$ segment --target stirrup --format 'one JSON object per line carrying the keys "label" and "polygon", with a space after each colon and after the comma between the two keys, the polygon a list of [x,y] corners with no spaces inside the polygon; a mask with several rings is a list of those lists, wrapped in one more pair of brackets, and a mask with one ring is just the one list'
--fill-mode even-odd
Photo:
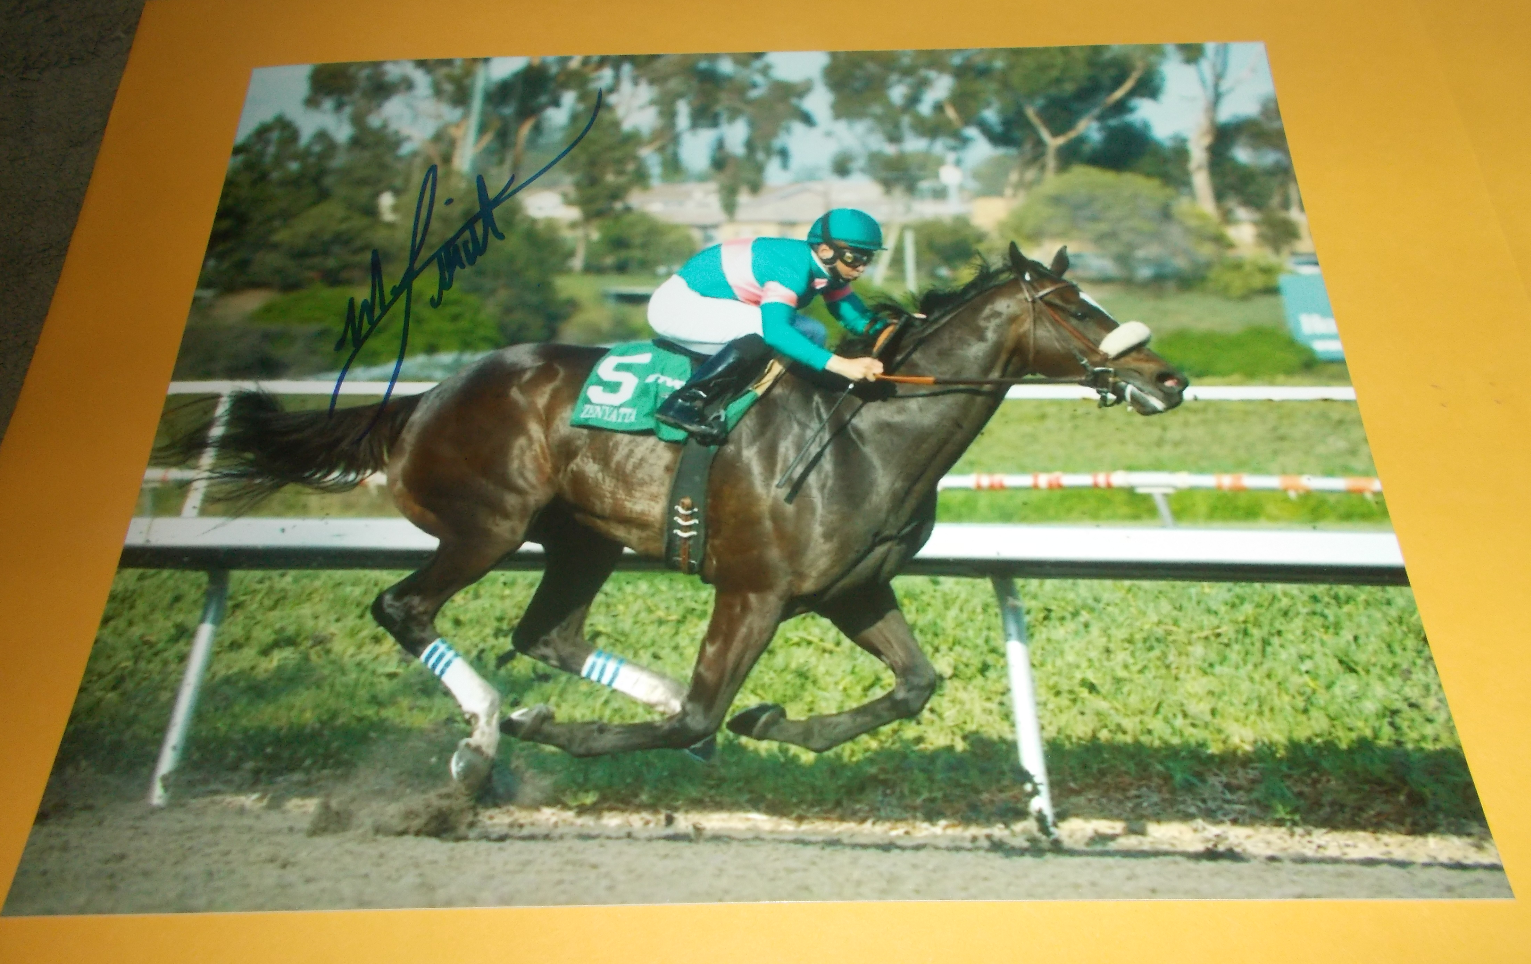
{"label": "stirrup", "polygon": [[691,438],[703,445],[712,446],[721,445],[726,439],[727,434],[726,417],[721,411],[692,422],[684,422],[678,419],[655,415],[656,420],[668,426],[683,431]]}
{"label": "stirrup", "polygon": [[707,400],[705,396],[699,401],[675,397],[686,390],[682,389],[661,403],[654,415],[656,421],[691,434],[707,431],[709,418],[706,409]]}
{"label": "stirrup", "polygon": [[721,408],[707,417],[698,431],[690,431],[689,434],[700,444],[711,446],[720,446],[726,441],[728,432],[726,410]]}

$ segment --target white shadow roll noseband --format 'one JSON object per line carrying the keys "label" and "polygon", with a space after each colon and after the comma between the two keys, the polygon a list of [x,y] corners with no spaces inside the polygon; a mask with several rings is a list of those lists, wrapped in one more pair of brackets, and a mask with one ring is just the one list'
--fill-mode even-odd
{"label": "white shadow roll noseband", "polygon": [[1151,332],[1148,326],[1139,321],[1129,321],[1120,325],[1105,336],[1099,344],[1098,349],[1110,359],[1114,360],[1131,351],[1148,343],[1151,337]]}

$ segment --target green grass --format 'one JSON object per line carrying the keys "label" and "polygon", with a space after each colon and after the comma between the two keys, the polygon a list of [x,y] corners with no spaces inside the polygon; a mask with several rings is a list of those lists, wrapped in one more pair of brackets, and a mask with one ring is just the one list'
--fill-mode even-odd
{"label": "green grass", "polygon": [[[1119,409],[1101,410],[1086,402],[1026,402],[1007,402],[951,471],[955,474],[1113,471],[1117,470],[1346,476],[1373,476],[1376,472],[1356,406],[1346,402],[1193,402],[1162,416],[1142,417]],[[1168,498],[1177,521],[1194,524],[1389,525],[1385,501],[1351,494],[1304,494],[1293,498],[1279,492],[1178,491]],[[941,494],[937,518],[949,522],[1126,522],[1158,520],[1150,498],[1130,491],[1061,490],[1057,491],[948,491]]]}
{"label": "green grass", "polygon": [[954,468],[956,472],[990,471],[995,472],[1136,470],[1357,475],[1376,474],[1356,405],[1348,402],[1192,402],[1164,415],[1142,417],[1120,408],[1100,410],[1091,402],[1016,402],[1006,402]]}
{"label": "green grass", "polygon": [[[1076,815],[1181,817],[1423,830],[1481,826],[1482,818],[1411,598],[1405,589],[1115,582],[1023,581],[1048,753],[1061,807]],[[900,578],[899,597],[944,683],[921,719],[886,727],[823,756],[723,736],[719,764],[706,768],[670,751],[582,761],[540,747],[512,744],[511,764],[546,785],[549,802],[588,807],[728,807],[797,815],[980,820],[1018,819],[1027,803],[1015,752],[997,610],[991,590],[981,580]],[[189,746],[188,776],[253,787],[286,775],[340,772],[424,741],[442,755],[426,768],[438,776],[462,726],[450,697],[367,618],[367,604],[400,573],[234,573],[230,604]],[[121,773],[152,763],[198,614],[204,577],[196,573],[124,571],[118,575],[57,764]],[[535,575],[500,572],[459,594],[438,620],[440,630],[506,693],[511,703],[549,702],[564,719],[639,720],[651,714],[607,690],[522,658],[490,671],[533,587]],[[834,711],[873,697],[891,685],[889,673],[815,616],[785,623],[734,705],[779,701],[795,715]],[[588,625],[593,642],[629,658],[685,679],[706,623],[712,593],[694,580],[662,575],[618,574],[599,598]]]}
{"label": "green grass", "polygon": [[1281,298],[1276,294],[1256,294],[1243,299],[1230,299],[1210,292],[1182,290],[1167,286],[1161,287],[1088,282],[1083,287],[1119,321],[1140,320],[1159,334],[1188,330],[1230,333],[1252,326],[1285,327]]}
{"label": "green grass", "polygon": [[1316,367],[1319,362],[1312,351],[1298,342],[1283,328],[1260,326],[1246,328],[1231,333],[1189,330],[1171,331],[1154,341],[1154,350],[1195,380],[1208,377],[1260,379],[1298,376]]}
{"label": "green grass", "polygon": [[[1188,489],[1168,496],[1171,513],[1178,524],[1211,526],[1242,525],[1269,525],[1289,527],[1362,528],[1386,528],[1390,523],[1384,499],[1349,494],[1311,493],[1291,497],[1279,492],[1224,492]],[[1157,509],[1149,496],[1128,490],[987,491],[979,492],[952,490],[939,495],[938,519],[943,522],[1057,524],[1078,523],[1160,523]]]}

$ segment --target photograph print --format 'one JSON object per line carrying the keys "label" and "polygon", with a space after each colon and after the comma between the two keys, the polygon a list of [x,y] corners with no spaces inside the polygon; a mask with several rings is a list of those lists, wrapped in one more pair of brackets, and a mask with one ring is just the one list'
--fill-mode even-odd
{"label": "photograph print", "polygon": [[1510,893],[1434,666],[1360,418],[1263,46],[1254,42],[990,49],[565,56],[311,64],[254,70],[140,498],[80,689],[4,913],[29,915],[460,906],[899,899],[1508,897]]}

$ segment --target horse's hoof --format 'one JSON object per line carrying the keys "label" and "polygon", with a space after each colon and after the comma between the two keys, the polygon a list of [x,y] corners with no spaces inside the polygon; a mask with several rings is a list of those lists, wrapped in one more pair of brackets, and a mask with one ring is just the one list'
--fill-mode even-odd
{"label": "horse's hoof", "polygon": [[554,715],[552,709],[543,703],[533,706],[519,708],[506,716],[500,723],[500,729],[503,734],[519,739],[530,739],[543,724],[552,720]]}
{"label": "horse's hoof", "polygon": [[715,760],[717,751],[717,741],[715,733],[710,735],[693,745],[684,749],[685,753],[692,758],[704,764],[710,764]]}
{"label": "horse's hoof", "polygon": [[487,782],[491,773],[493,761],[484,752],[467,740],[463,740],[459,744],[450,761],[450,771],[452,779],[470,794],[476,794]]}
{"label": "horse's hoof", "polygon": [[785,717],[785,709],[779,705],[763,703],[740,712],[728,721],[727,728],[737,734],[756,739],[765,739],[764,735],[772,726]]}

